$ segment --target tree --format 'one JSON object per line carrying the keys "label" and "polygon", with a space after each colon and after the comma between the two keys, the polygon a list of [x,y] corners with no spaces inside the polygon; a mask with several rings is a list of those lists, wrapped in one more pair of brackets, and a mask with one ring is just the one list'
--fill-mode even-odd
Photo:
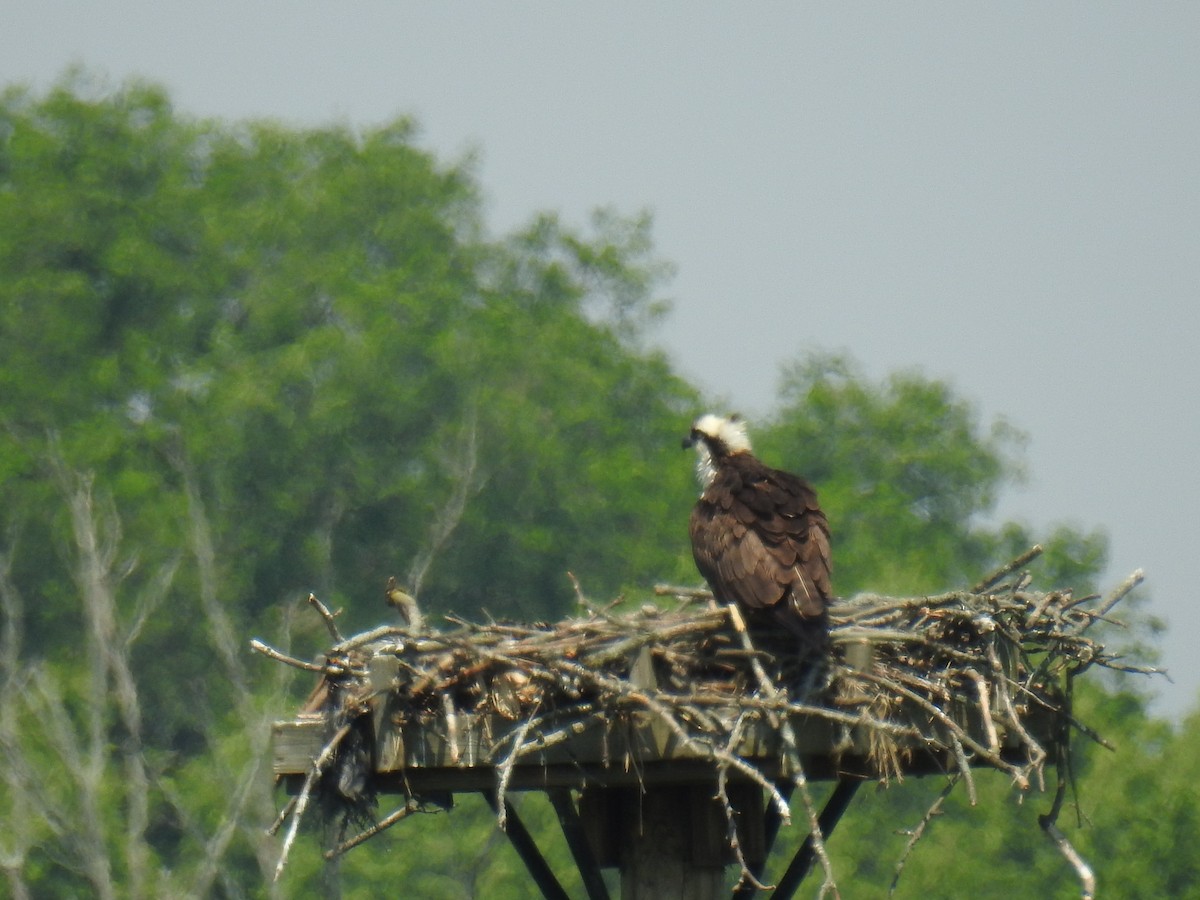
{"label": "tree", "polygon": [[[591,589],[607,593],[680,567],[683,557],[672,531],[687,507],[686,466],[666,478],[681,489],[661,491],[660,474],[696,395],[643,340],[658,266],[648,255],[648,222],[600,214],[590,234],[543,217],[509,240],[485,241],[469,167],[441,165],[414,145],[414,129],[404,120],[360,134],[343,128],[296,131],[257,123],[230,127],[179,119],[160,89],[135,83],[97,96],[79,75],[40,98],[10,89],[0,105],[0,415],[7,438],[0,452],[4,563],[15,613],[5,668],[20,689],[35,670],[45,690],[18,690],[4,722],[10,749],[31,768],[4,799],[11,810],[30,808],[32,782],[67,789],[80,774],[69,759],[116,741],[139,776],[124,789],[116,771],[103,768],[77,795],[96,806],[101,830],[127,819],[130,860],[102,865],[115,831],[70,843],[59,828],[33,828],[11,851],[18,886],[33,858],[40,882],[147,893],[151,884],[255,883],[265,860],[254,849],[270,800],[262,766],[265,710],[280,711],[279,684],[257,684],[236,637],[253,627],[286,638],[290,608],[311,589],[348,610],[347,626],[374,624],[387,613],[380,594],[388,574],[413,577],[427,608],[558,617],[573,603],[568,567]],[[77,573],[90,556],[103,589],[90,592]],[[38,721],[64,725],[49,741],[36,738]],[[93,525],[74,511],[84,486]],[[99,633],[88,624],[94,609],[112,623]],[[54,805],[38,801],[46,824]]]}
{"label": "tree", "polygon": [[[834,528],[835,586],[844,595],[860,589],[923,593],[969,585],[990,568],[1035,542],[1025,527],[1010,522],[992,530],[980,524],[1005,486],[1021,476],[1018,452],[1023,437],[1004,421],[983,425],[973,407],[944,383],[913,372],[896,373],[876,385],[866,380],[849,357],[817,355],[799,360],[785,373],[779,411],[760,441],[764,454],[814,480]],[[947,897],[1074,896],[1079,892],[1075,877],[1041,834],[1035,816],[1049,807],[1049,795],[1020,800],[997,773],[982,773],[979,806],[970,809],[961,791],[953,794],[906,865],[895,896]],[[1157,883],[1195,884],[1190,865],[1160,857],[1146,867],[1123,860],[1113,872],[1113,845],[1121,842],[1134,790],[1110,802],[1100,798],[1122,790],[1139,772],[1138,789],[1156,795],[1165,778],[1160,775],[1178,740],[1165,723],[1148,720],[1143,698],[1125,685],[1112,692],[1081,679],[1079,716],[1122,749],[1114,755],[1077,736],[1079,799],[1090,827],[1071,829],[1071,840],[1099,866],[1101,884],[1118,884],[1121,896],[1175,896],[1152,889]],[[900,830],[915,827],[945,785],[942,779],[928,778],[859,798],[829,845],[849,896],[876,896],[888,890],[909,837]],[[1039,539],[1048,549],[1033,571],[1043,587],[1072,586],[1081,596],[1094,588],[1108,550],[1105,535],[1061,526]],[[1195,827],[1184,810],[1167,800],[1170,819],[1185,832]],[[1135,617],[1137,629],[1156,627]],[[1172,845],[1146,839],[1146,847]],[[1105,706],[1121,712],[1104,715]]]}
{"label": "tree", "polygon": [[[865,378],[850,357],[817,353],[800,359],[786,369],[780,391],[780,408],[758,442],[765,454],[805,476],[819,487],[822,505],[835,525],[836,589],[846,595],[869,587],[894,593],[925,592],[964,586],[996,563],[1013,557],[1034,543],[1028,530],[1012,522],[991,530],[982,524],[1003,489],[1023,477],[1019,453],[1025,437],[1004,420],[981,424],[977,411],[946,382],[930,379],[915,371],[894,373],[876,385]],[[1084,588],[1105,563],[1106,543],[1101,531],[1084,534],[1062,527],[1039,541],[1047,545],[1048,576]]]}

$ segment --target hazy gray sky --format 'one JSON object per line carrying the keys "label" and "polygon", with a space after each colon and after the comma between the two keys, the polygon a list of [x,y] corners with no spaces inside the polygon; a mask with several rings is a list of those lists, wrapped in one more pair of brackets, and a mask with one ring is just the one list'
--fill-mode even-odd
{"label": "hazy gray sky", "polygon": [[1196,395],[1200,382],[1200,3],[907,4],[483,3],[141,2],[3,2],[0,9],[0,81],[48,86],[73,62],[113,79],[140,75],[167,87],[180,111],[198,116],[369,125],[412,113],[421,125],[421,143],[448,161],[476,151],[492,230],[505,231],[545,208],[581,224],[596,205],[654,213],[657,252],[678,267],[668,288],[675,310],[658,334],[686,375],[748,414],[771,408],[780,365],[809,348],[847,349],[873,377],[912,366],[949,381],[988,416],[1003,415],[1029,433],[1030,483],[1005,498],[999,514],[1045,528],[1056,522],[1105,527],[1111,538],[1110,583],[1144,566],[1154,611],[1170,621],[1164,653],[1176,683],[1160,685],[1162,711],[1174,714],[1197,704],[1200,668],[1191,644],[1200,627],[1200,606],[1192,596],[1200,487],[1194,468],[1200,434]]}

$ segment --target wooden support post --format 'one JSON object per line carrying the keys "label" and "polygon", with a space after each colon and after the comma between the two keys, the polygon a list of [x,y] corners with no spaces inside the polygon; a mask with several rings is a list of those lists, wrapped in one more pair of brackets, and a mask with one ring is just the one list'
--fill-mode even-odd
{"label": "wooden support post", "polygon": [[628,810],[621,848],[621,895],[624,900],[716,900],[724,895],[724,853],[712,851],[706,836],[714,829],[707,814],[719,815],[711,788],[700,786],[658,786],[647,788],[633,809]]}
{"label": "wooden support post", "polygon": [[[505,803],[506,817],[506,833],[510,841],[546,900],[569,900],[569,896],[564,890],[542,855],[516,811],[506,799]],[[487,801],[494,811],[498,812],[497,794],[494,790],[483,791]]]}
{"label": "wooden support post", "polygon": [[[823,838],[828,839],[862,782],[860,778],[844,777],[839,779],[830,797],[818,818],[818,823]],[[801,883],[811,869],[815,859],[812,837],[810,834],[800,847],[771,896],[771,900],[790,900]]]}

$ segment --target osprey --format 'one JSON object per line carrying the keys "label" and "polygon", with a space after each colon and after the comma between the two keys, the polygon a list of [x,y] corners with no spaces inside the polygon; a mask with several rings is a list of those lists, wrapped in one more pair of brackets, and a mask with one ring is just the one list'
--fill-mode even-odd
{"label": "osprey", "polygon": [[830,531],[813,488],[800,477],[766,466],[752,454],[744,422],[738,416],[724,417],[708,414],[696,419],[683,447],[694,446],[698,454],[697,473],[703,489],[692,513],[689,528],[695,563],[720,602],[737,604],[751,621],[770,621],[802,639],[802,649],[819,650],[826,646],[827,623],[826,608],[831,596]]}

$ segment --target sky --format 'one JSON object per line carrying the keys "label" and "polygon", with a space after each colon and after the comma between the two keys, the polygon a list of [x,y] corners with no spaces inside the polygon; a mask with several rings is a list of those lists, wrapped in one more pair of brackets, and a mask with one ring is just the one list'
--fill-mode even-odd
{"label": "sky", "polygon": [[1192,649],[1200,608],[1191,595],[1200,488],[1193,461],[1200,446],[1200,52],[1200,3],[1073,2],[804,4],[657,2],[554,3],[268,2],[217,0],[191,4],[120,0],[102,3],[0,0],[0,83],[48,88],[74,63],[115,84],[132,75],[162,84],[182,115],[228,119],[270,118],[298,127],[332,123],[366,127],[412,115],[420,144],[448,163],[473,157],[490,229],[500,235],[548,209],[581,226],[597,206],[653,215],[656,252],[676,268],[663,290],[674,309],[655,334],[682,372],[727,408],[760,417],[771,412],[782,366],[811,350],[846,351],[872,379],[912,368],[949,382],[989,420],[1001,416],[1028,434],[1026,483],[1003,496],[996,517],[1026,522],[1040,535],[1060,523],[1106,530],[1111,544],[1107,586],[1143,567],[1151,611],[1170,626],[1161,645],[1174,684],[1156,678],[1156,711],[1173,717],[1200,705],[1200,663]]}

